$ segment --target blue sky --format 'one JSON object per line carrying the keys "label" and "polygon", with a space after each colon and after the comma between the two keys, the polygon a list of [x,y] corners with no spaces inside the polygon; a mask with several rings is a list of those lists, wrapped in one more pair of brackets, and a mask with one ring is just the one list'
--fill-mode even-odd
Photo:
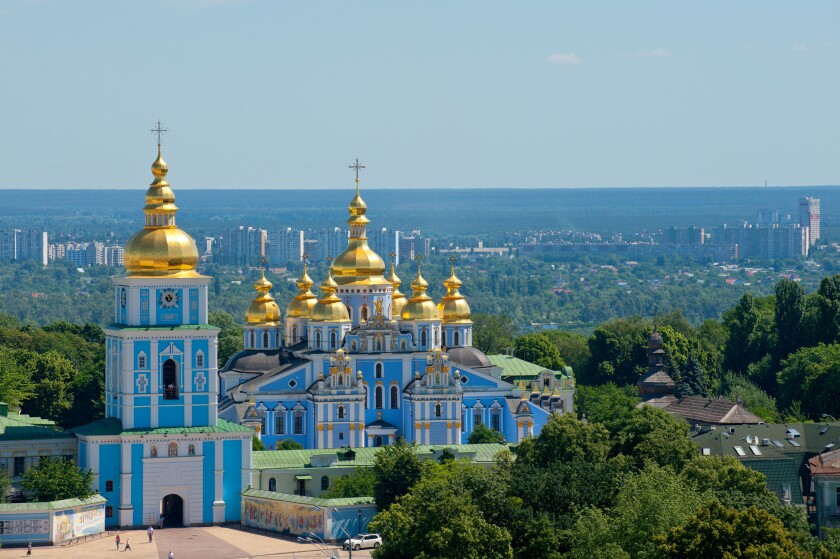
{"label": "blue sky", "polygon": [[346,167],[356,157],[369,166],[362,176],[366,188],[687,186],[730,185],[819,185],[840,183],[840,2],[707,1],[453,2],[311,2],[196,0],[118,1],[3,0],[0,4],[0,106],[4,112],[0,140],[0,188],[144,188],[155,145],[148,130],[159,117],[171,131],[163,140],[172,184],[176,188],[337,188],[351,185],[353,176]]}

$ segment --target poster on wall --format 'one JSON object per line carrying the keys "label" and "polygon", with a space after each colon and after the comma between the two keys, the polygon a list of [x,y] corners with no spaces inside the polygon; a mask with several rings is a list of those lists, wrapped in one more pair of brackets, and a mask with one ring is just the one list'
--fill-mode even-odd
{"label": "poster on wall", "polygon": [[315,533],[317,535],[323,535],[323,511],[319,511],[309,507],[302,505],[280,501],[259,501],[245,498],[243,502],[243,517],[242,521],[245,526],[275,531],[301,535],[305,532]]}
{"label": "poster on wall", "polygon": [[54,541],[59,541],[103,532],[105,528],[105,515],[104,506],[96,506],[75,510],[71,510],[56,512],[54,516]]}
{"label": "poster on wall", "polygon": [[49,528],[49,519],[46,518],[42,519],[32,519],[10,520],[4,520],[0,521],[0,535],[25,535],[48,534]]}

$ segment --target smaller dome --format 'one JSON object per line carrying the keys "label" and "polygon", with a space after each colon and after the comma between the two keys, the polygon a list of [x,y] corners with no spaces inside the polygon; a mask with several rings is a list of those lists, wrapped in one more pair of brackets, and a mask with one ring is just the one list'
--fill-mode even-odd
{"label": "smaller dome", "polygon": [[258,296],[251,302],[246,312],[246,320],[249,325],[276,325],[281,319],[279,307],[271,294],[269,293],[273,286],[271,282],[266,279],[263,271],[261,278],[254,283],[254,289],[258,292]]}
{"label": "smaller dome", "polygon": [[401,279],[395,274],[395,265],[392,254],[391,272],[389,277],[387,279],[393,284],[392,299],[392,316],[397,317],[401,316],[402,310],[407,302],[405,295],[399,291],[399,287],[401,284]]}
{"label": "smaller dome", "polygon": [[317,298],[311,291],[311,287],[315,284],[307,272],[306,262],[304,260],[303,272],[296,282],[299,292],[288,305],[286,313],[287,317],[294,318],[306,318],[310,316],[312,309],[317,302]]}
{"label": "smaller dome", "polygon": [[447,292],[443,297],[437,306],[438,312],[440,317],[444,323],[472,323],[470,319],[471,315],[471,310],[467,301],[459,291],[460,286],[464,283],[455,275],[454,262],[452,266],[451,276],[444,281],[443,285],[447,288]]}
{"label": "smaller dome", "polygon": [[418,272],[416,278],[412,281],[411,286],[414,291],[413,295],[404,306],[401,314],[402,320],[436,320],[439,318],[437,308],[432,299],[426,293],[428,286],[428,282],[421,276],[420,261],[420,257],[418,257]]}
{"label": "smaller dome", "polygon": [[324,296],[313,306],[310,317],[312,321],[325,322],[349,322],[350,320],[347,308],[342,301],[335,293],[339,286],[332,277],[331,273],[328,270],[328,277],[320,286]]}

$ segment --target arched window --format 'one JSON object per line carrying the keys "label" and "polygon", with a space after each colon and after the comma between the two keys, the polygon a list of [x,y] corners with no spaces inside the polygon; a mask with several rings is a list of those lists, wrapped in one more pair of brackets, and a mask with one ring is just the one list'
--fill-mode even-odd
{"label": "arched window", "polygon": [[269,345],[269,334],[267,330],[266,329],[263,333],[263,347],[268,349]]}
{"label": "arched window", "polygon": [[145,353],[142,353],[142,352],[138,355],[137,362],[138,369],[145,369],[146,367],[146,357]]}
{"label": "arched window", "polygon": [[344,419],[345,417],[345,408],[343,405],[339,405],[337,409],[337,418],[340,419]]}
{"label": "arched window", "polygon": [[330,334],[330,348],[335,350],[336,346],[336,335],[335,331],[331,331]]}
{"label": "arched window", "polygon": [[384,368],[383,363],[379,362],[378,361],[375,365],[375,377],[378,378],[382,378],[383,376],[383,370]]}
{"label": "arched window", "polygon": [[443,330],[442,337],[443,346],[445,347],[448,345],[447,342],[447,331],[445,330]]}
{"label": "arched window", "polygon": [[421,332],[421,346],[426,346],[427,344],[427,331],[428,330],[424,329]]}
{"label": "arched window", "polygon": [[328,490],[330,486],[330,481],[328,476],[325,475],[321,477],[321,490],[324,491]]}
{"label": "arched window", "polygon": [[381,385],[377,385],[375,389],[375,409],[381,409],[384,407],[383,402],[384,397],[383,392],[383,388]]}
{"label": "arched window", "polygon": [[179,399],[179,384],[177,364],[173,359],[167,359],[163,364],[163,376],[164,398],[166,400],[175,400]]}
{"label": "arched window", "polygon": [[250,345],[253,349],[256,345],[255,331],[251,329],[250,333]]}
{"label": "arched window", "polygon": [[321,343],[321,332],[322,331],[318,330],[316,332],[316,349],[320,349]]}
{"label": "arched window", "polygon": [[189,444],[188,449],[188,455],[191,456],[195,456],[196,454],[196,448],[194,444]]}
{"label": "arched window", "polygon": [[391,409],[397,409],[399,406],[399,390],[396,385],[392,385],[390,389],[390,405]]}
{"label": "arched window", "polygon": [[270,478],[268,484],[268,490],[274,492],[276,491],[276,479],[274,478]]}
{"label": "arched window", "polygon": [[455,346],[459,346],[460,344],[460,337],[459,330],[458,332],[457,330],[453,332],[453,345]]}
{"label": "arched window", "polygon": [[150,457],[157,457],[157,449],[156,445],[152,445],[150,449]]}
{"label": "arched window", "polygon": [[204,366],[204,356],[203,352],[199,351],[196,355],[196,367],[199,368],[203,368]]}
{"label": "arched window", "polygon": [[435,408],[435,417],[442,417],[442,406],[440,403],[436,403]]}
{"label": "arched window", "polygon": [[361,307],[360,315],[361,313],[361,321],[367,321],[368,319],[368,307],[365,305]]}
{"label": "arched window", "polygon": [[374,439],[374,445],[375,447],[379,447],[383,446],[383,438],[384,437],[376,435]]}
{"label": "arched window", "polygon": [[293,344],[297,343],[298,339],[297,331],[297,327],[295,324],[292,329],[292,342]]}
{"label": "arched window", "polygon": [[344,383],[343,382],[344,374],[338,374],[337,377],[337,385],[339,386],[343,386]]}
{"label": "arched window", "polygon": [[178,447],[177,443],[173,441],[169,443],[168,448],[168,456],[173,457],[177,456],[178,454]]}

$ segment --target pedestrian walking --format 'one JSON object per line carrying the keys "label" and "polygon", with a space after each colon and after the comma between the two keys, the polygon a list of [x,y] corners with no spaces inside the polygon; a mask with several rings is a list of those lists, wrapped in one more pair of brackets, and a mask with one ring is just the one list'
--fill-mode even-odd
{"label": "pedestrian walking", "polygon": [[168,559],[174,559],[174,553],[170,550],[169,554],[168,555]]}
{"label": "pedestrian walking", "polygon": [[32,552],[32,544],[30,541],[28,544],[26,556],[31,556]]}
{"label": "pedestrian walking", "polygon": [[120,547],[120,540],[121,542],[120,536],[121,535],[117,534],[115,539],[116,545],[116,550],[119,551]]}
{"label": "pedestrian walking", "polygon": [[149,543],[152,543],[153,539],[154,531],[154,529],[152,525],[150,525],[147,531],[147,532]]}
{"label": "pedestrian walking", "polygon": [[126,541],[124,551],[128,551],[131,550],[130,543],[130,537],[126,539]]}

